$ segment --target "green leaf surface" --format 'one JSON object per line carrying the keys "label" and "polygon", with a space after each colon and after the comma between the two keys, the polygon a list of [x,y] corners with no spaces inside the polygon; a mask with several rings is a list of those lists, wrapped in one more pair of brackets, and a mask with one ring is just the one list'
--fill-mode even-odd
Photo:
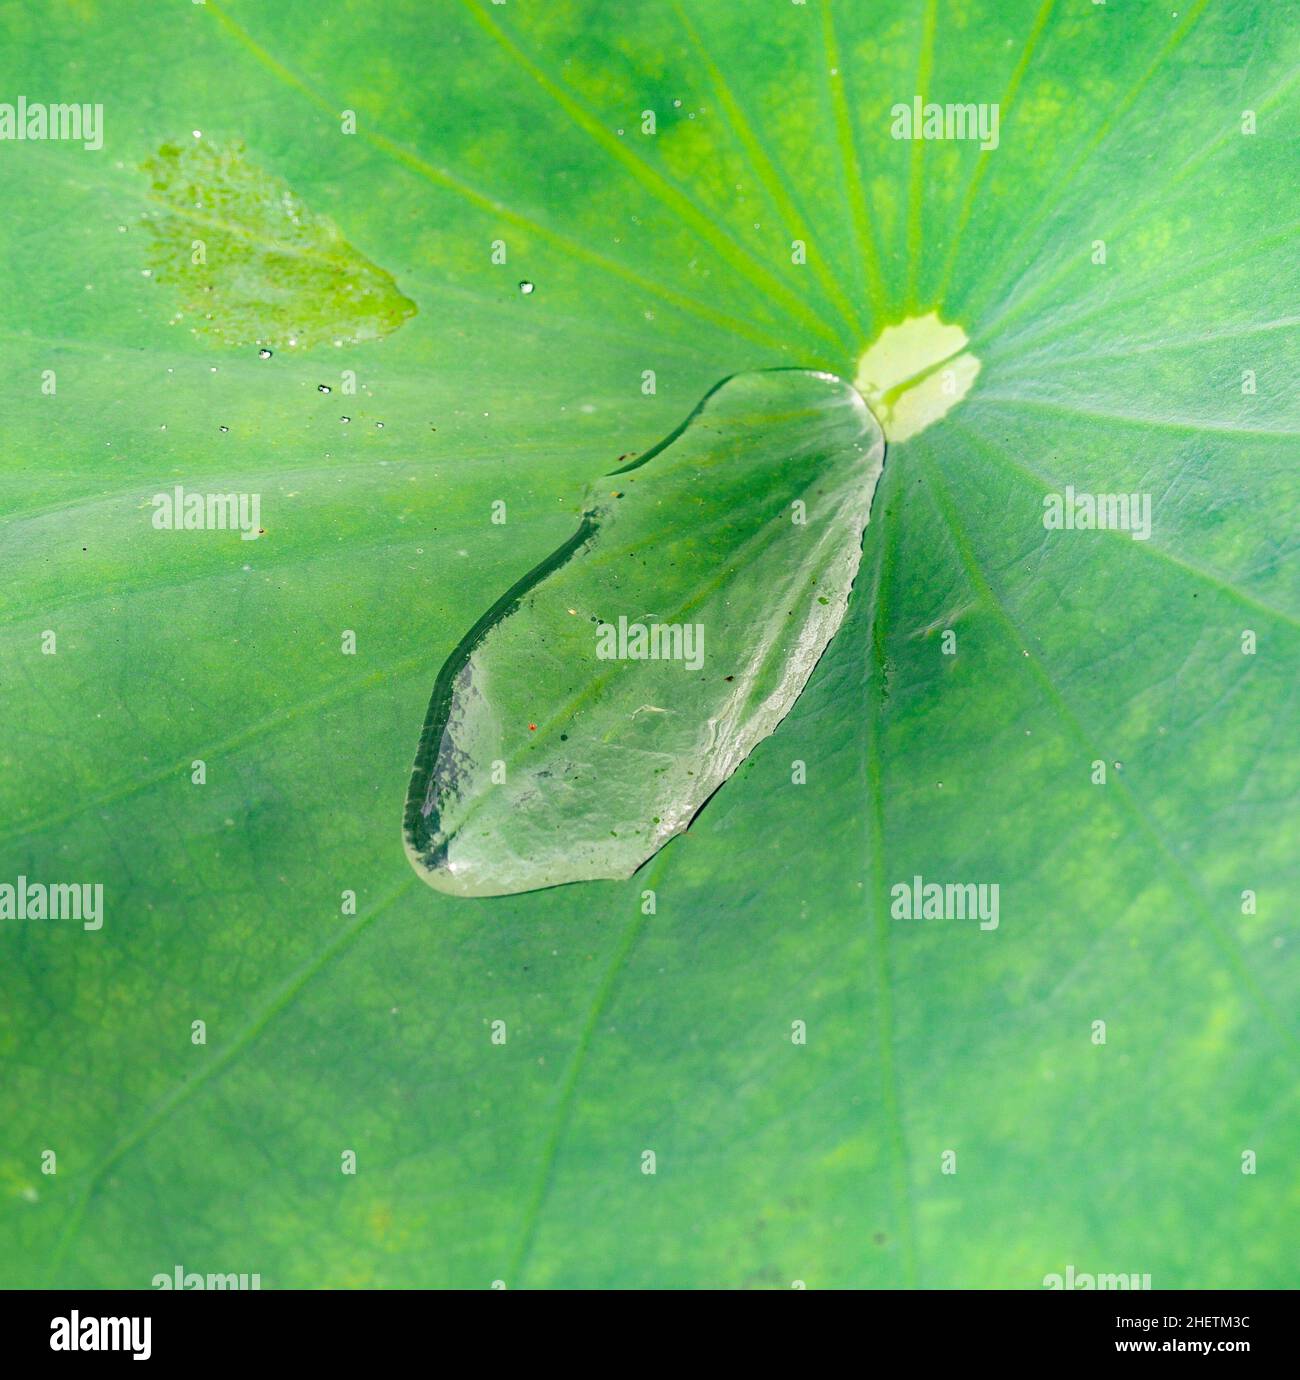
{"label": "green leaf surface", "polygon": [[[737,1],[469,0],[134,6],[59,0],[0,9],[0,101],[102,102],[104,144],[1,140],[5,426],[0,444],[0,883],[102,883],[104,924],[0,918],[0,1283],[148,1287],[156,1273],[259,1271],[264,1286],[1026,1286],[1061,1271],[1146,1272],[1155,1287],[1295,1285],[1296,1157],[1297,518],[1296,17],[1266,0],[1091,5],[1078,0]],[[821,369],[849,381],[884,330],[931,314],[964,334],[966,394],[888,449],[846,617],[799,699],[689,826],[635,876],[471,902],[423,887],[406,863],[399,829],[414,747],[438,669],[491,604],[574,535],[591,482],[664,438],[722,378],[756,369]],[[148,164],[189,145],[239,153],[234,214],[206,238]],[[260,535],[156,528],[153,496],[185,492],[260,495]],[[999,886],[999,922],[894,919],[894,888],[914,879]],[[893,139],[893,105],[997,102],[999,142]],[[1152,531],[1048,529],[1043,498],[1149,494]],[[157,257],[167,234],[208,239],[214,317],[188,309],[184,259]],[[308,228],[290,269],[283,208]]]}

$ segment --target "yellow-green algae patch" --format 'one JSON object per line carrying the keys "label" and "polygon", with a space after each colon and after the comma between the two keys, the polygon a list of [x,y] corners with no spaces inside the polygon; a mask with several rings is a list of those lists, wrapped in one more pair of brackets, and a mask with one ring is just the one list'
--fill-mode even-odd
{"label": "yellow-green algae patch", "polygon": [[225,145],[200,138],[163,145],[142,167],[151,176],[151,204],[145,218],[154,235],[151,262],[155,278],[176,288],[180,300],[171,320],[221,344],[303,348],[336,342],[355,343],[385,337],[416,313],[416,305],[401,293],[393,277],[348,243],[332,220],[311,211],[283,179],[256,164],[238,141]]}
{"label": "yellow-green algae patch", "polygon": [[944,416],[968,394],[980,370],[980,360],[964,348],[968,343],[966,332],[956,325],[943,323],[935,312],[886,327],[860,360],[854,383],[876,416],[889,442],[900,442],[920,432]]}

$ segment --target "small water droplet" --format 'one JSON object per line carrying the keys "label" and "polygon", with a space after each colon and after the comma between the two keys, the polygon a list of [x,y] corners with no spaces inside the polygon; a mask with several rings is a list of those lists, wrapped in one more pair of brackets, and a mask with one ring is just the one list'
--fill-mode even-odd
{"label": "small water droplet", "polygon": [[376,421],[375,426],[376,429],[384,429],[385,424],[381,421]]}
{"label": "small water droplet", "polygon": [[258,351],[259,358],[264,360],[272,358],[272,351],[268,348],[263,348]]}
{"label": "small water droplet", "polygon": [[319,384],[317,387],[319,392],[323,394],[328,394],[332,391],[330,386],[325,384]]}
{"label": "small water droplet", "polygon": [[529,295],[534,292],[535,286],[531,281],[523,280],[518,284],[520,293],[524,295]]}
{"label": "small water droplet", "polygon": [[222,433],[228,433],[229,429],[226,425],[219,426],[219,431]]}
{"label": "small water droplet", "polygon": [[351,419],[348,415],[340,416],[340,422],[345,424],[350,423]]}

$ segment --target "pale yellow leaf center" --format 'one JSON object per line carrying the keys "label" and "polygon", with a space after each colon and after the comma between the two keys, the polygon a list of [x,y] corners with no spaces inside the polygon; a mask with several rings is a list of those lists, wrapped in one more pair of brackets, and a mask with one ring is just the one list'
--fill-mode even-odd
{"label": "pale yellow leaf center", "polygon": [[969,337],[959,326],[943,323],[935,312],[886,327],[860,360],[854,384],[873,410],[889,442],[900,442],[924,430],[947,413],[968,394],[980,369],[980,361],[965,348]]}

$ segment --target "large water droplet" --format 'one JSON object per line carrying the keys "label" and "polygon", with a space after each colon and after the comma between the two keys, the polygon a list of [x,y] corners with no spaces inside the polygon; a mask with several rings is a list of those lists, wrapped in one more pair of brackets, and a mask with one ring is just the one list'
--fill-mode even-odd
{"label": "large water droplet", "polygon": [[687,421],[662,442],[595,483],[574,536],[502,596],[463,638],[436,678],[403,815],[406,848],[417,873],[437,889],[463,896],[499,895],[596,878],[625,878],[690,821],[706,800],[788,713],[844,616],[884,452],[881,430],[856,389],[832,376],[800,369],[739,374],[713,389]]}

